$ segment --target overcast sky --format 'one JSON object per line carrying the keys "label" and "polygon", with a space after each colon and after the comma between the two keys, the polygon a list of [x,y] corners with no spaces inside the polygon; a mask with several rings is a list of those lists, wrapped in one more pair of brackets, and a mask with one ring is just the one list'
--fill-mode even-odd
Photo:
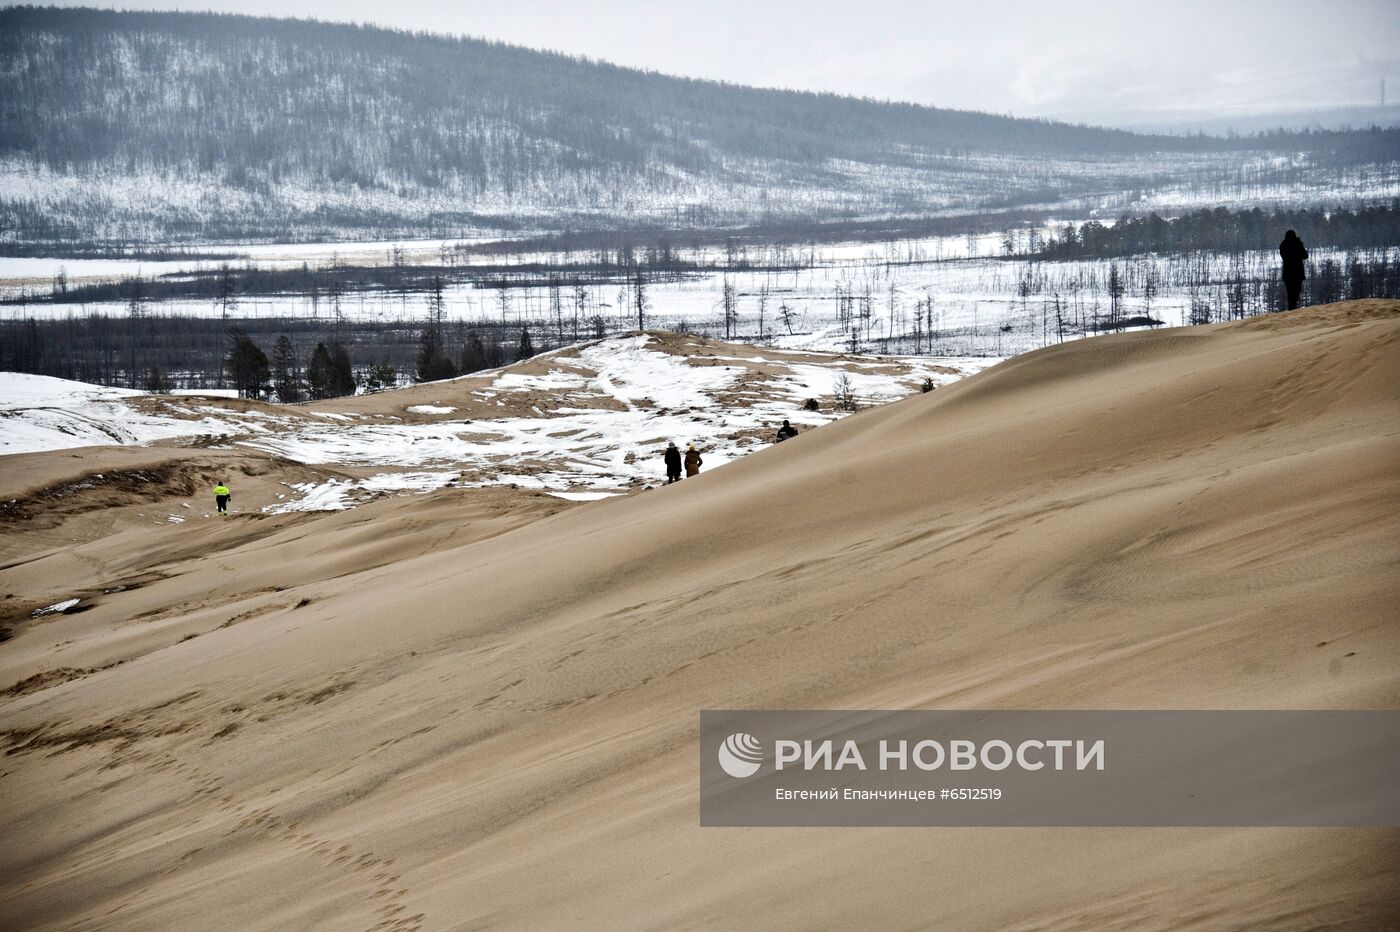
{"label": "overcast sky", "polygon": [[156,9],[198,9],[364,22],[497,39],[671,73],[759,85],[837,92],[996,112],[1117,123],[1149,120],[1175,113],[1205,116],[1378,103],[1381,78],[1387,78],[1387,101],[1400,101],[1400,0],[1163,0],[1154,4],[1132,0],[1019,0],[946,2],[942,0],[728,0],[684,3],[665,0],[386,0],[228,0],[104,3],[88,0],[87,5]]}

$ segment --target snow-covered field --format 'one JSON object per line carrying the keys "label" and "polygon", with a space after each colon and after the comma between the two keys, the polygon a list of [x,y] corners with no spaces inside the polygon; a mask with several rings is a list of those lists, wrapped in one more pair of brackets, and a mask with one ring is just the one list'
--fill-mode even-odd
{"label": "snow-covered field", "polygon": [[[456,267],[559,264],[562,255],[549,251],[473,252],[471,246],[503,240],[502,235],[486,238],[270,244],[229,244],[186,247],[191,256],[171,259],[89,259],[0,256],[0,294],[13,294],[24,290],[47,291],[60,271],[71,284],[83,281],[112,281],[127,277],[181,276],[216,269],[228,262],[236,271],[245,264],[268,269],[300,267],[324,268],[342,265],[389,266],[397,257],[407,264],[431,264],[440,262]],[[905,239],[875,245],[861,241],[827,244],[816,249],[817,260],[825,263],[863,260],[872,255],[911,254],[950,259],[994,255],[1002,234],[979,234]],[[675,255],[703,262],[718,255],[720,247],[689,248],[677,245]],[[749,255],[755,261],[766,259],[766,252],[754,247]],[[1100,221],[1111,225],[1112,217],[1100,217]],[[236,255],[234,262],[218,256]]]}
{"label": "snow-covered field", "polygon": [[[991,365],[997,359],[872,357],[764,350],[679,335],[630,334],[560,349],[506,369],[337,402],[334,412],[315,406],[277,406],[210,398],[154,396],[35,376],[0,372],[0,453],[11,454],[98,444],[129,444],[214,438],[218,446],[254,448],[303,464],[352,469],[365,475],[297,485],[267,511],[336,510],[380,495],[458,486],[517,485],[580,500],[618,494],[658,480],[665,443],[697,444],[707,471],[770,444],[783,418],[806,430],[845,415],[832,404],[837,380],[845,375],[860,406],[884,403],[921,390],[925,380],[940,386]],[[819,401],[819,410],[806,410],[808,398]]]}
{"label": "snow-covered field", "polygon": [[[489,237],[403,241],[367,241],[287,244],[249,243],[181,246],[188,256],[166,259],[68,258],[17,256],[0,256],[0,294],[50,286],[60,272],[72,283],[116,280],[137,275],[151,278],[168,275],[178,276],[218,269],[227,263],[236,269],[249,264],[266,269],[296,268],[305,264],[314,268],[342,265],[370,266],[391,264],[396,250],[404,262],[426,263],[439,261],[447,253],[455,262],[468,263],[473,260],[457,254],[458,247],[469,247],[478,243],[506,239],[502,234]],[[477,256],[476,263],[487,261]]]}
{"label": "snow-covered field", "polygon": [[[1256,283],[1275,280],[1277,255],[1270,252],[1153,255],[1114,260],[1051,261],[1001,258],[1002,233],[804,246],[746,245],[730,257],[737,269],[658,278],[646,284],[646,327],[725,335],[722,306],[726,282],[738,299],[730,339],[789,349],[858,350],[944,355],[1005,357],[1092,330],[1092,320],[1109,315],[1108,284],[1112,267],[1122,276],[1121,316],[1147,315],[1173,326],[1188,322],[1193,301],[1208,303],[1223,317],[1231,282],[1246,281],[1249,314],[1274,308]],[[496,288],[496,281],[458,281],[445,288],[445,319],[529,325],[537,340],[551,346],[587,338],[598,318],[609,333],[636,328],[634,296],[620,284],[567,285],[569,255],[528,252],[491,258],[491,262],[559,268],[566,283],[553,290],[537,271],[501,278],[510,288]],[[343,319],[416,327],[426,316],[426,296],[359,291],[347,295],[338,306]],[[239,296],[238,317],[329,321],[334,313],[326,296]],[[47,290],[61,260],[0,259],[0,281],[11,272],[8,287]],[[98,312],[121,318],[129,312],[122,302],[82,305],[38,303],[0,307],[0,318],[48,317]],[[98,277],[146,272],[145,263],[95,260],[66,267],[71,280],[87,271]],[[178,299],[151,305],[149,311],[163,315],[216,316],[222,310],[210,300]],[[324,247],[287,247],[275,262],[331,262]],[[445,241],[403,245],[408,261],[439,261]],[[676,256],[703,265],[720,261],[721,247],[677,247]],[[388,263],[393,244],[361,243],[361,261]],[[1315,247],[1312,262],[1332,261],[1345,268],[1349,252]],[[483,258],[454,252],[453,263],[466,268]]]}

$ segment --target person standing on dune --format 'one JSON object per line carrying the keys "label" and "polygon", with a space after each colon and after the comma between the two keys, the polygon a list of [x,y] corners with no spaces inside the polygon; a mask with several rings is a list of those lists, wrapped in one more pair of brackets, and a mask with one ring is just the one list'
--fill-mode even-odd
{"label": "person standing on dune", "polygon": [[789,421],[785,419],[776,434],[776,442],[782,442],[793,437],[797,436],[798,432],[790,423]]}
{"label": "person standing on dune", "polygon": [[231,499],[231,491],[222,479],[214,488],[214,493],[216,500],[216,506],[217,512],[221,515],[226,516],[228,503]]}
{"label": "person standing on dune", "polygon": [[681,467],[682,463],[680,453],[674,442],[669,442],[664,453],[664,458],[667,475],[667,485],[681,480]]}
{"label": "person standing on dune", "polygon": [[695,445],[690,443],[684,457],[684,462],[686,477],[692,477],[698,475],[703,460]]}
{"label": "person standing on dune", "polygon": [[1308,252],[1303,242],[1291,228],[1286,233],[1279,249],[1282,260],[1282,276],[1287,294],[1287,310],[1295,310],[1298,306],[1303,282],[1305,278],[1305,263],[1308,257]]}

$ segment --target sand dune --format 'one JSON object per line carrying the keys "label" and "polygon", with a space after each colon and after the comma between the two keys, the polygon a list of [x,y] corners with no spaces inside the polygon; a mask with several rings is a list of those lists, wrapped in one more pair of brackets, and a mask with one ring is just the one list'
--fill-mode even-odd
{"label": "sand dune", "polygon": [[785,417],[805,429],[828,423],[849,413],[834,397],[838,376],[848,380],[857,408],[883,403],[954,381],[997,361],[989,358],[909,358],[809,352],[732,344],[690,334],[643,331],[569,345],[505,367],[400,389],[292,405],[203,396],[148,395],[34,375],[0,372],[0,456],[108,444],[158,444],[258,451],[299,464],[332,468],[336,476],[323,482],[303,482],[271,503],[278,510],[336,510],[376,496],[388,486],[425,491],[446,486],[526,486],[591,498],[623,494],[653,482],[666,441],[700,443],[710,468],[772,444],[776,427]]}
{"label": "sand dune", "polygon": [[287,525],[204,559],[199,540],[166,559],[134,526],[35,561],[9,550],[4,592],[59,573],[152,575],[86,613],[23,624],[9,669],[33,669],[56,624],[81,652],[70,674],[32,683],[0,700],[7,752],[0,765],[0,926],[147,928],[974,928],[1381,927],[1400,918],[1400,834],[1393,830],[1195,829],[702,830],[698,825],[695,733],[699,708],[1382,708],[1400,701],[1400,302],[1354,302],[1227,325],[1097,338],[1022,356],[944,389],[858,414],[675,486],[575,507],[450,490]]}

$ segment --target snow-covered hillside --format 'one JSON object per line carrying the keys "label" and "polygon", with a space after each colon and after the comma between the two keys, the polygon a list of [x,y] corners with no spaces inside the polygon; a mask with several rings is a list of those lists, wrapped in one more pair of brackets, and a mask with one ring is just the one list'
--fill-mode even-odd
{"label": "snow-covered hillside", "polygon": [[100,386],[31,374],[0,372],[0,455],[106,444],[141,444],[169,438],[236,434],[244,425],[227,417],[230,412],[193,402],[179,403],[164,396],[154,397],[132,390]]}
{"label": "snow-covered hillside", "polygon": [[921,216],[985,211],[1108,208],[1128,191],[1156,209],[1208,191],[1211,205],[1285,185],[1293,202],[1318,198],[1348,172],[1394,176],[1395,132],[1283,133],[1251,139],[1144,135],[1109,129],[900,103],[691,80],[476,40],[315,22],[170,13],[7,7],[0,14],[0,99],[23,102],[0,112],[0,241],[75,245],[257,240],[459,235],[470,230],[614,229],[640,223],[719,229],[775,221]]}
{"label": "snow-covered hillside", "polygon": [[677,334],[646,331],[564,348],[507,368],[391,392],[302,406],[278,406],[221,398],[154,396],[14,373],[0,373],[0,453],[13,454],[97,444],[190,443],[216,447],[251,447],[303,464],[332,467],[351,475],[288,487],[285,500],[266,507],[270,511],[340,509],[384,493],[426,491],[447,485],[480,486],[511,484],[575,498],[600,497],[643,486],[663,473],[660,455],[668,442],[697,445],[709,470],[769,444],[783,418],[806,430],[846,414],[834,401],[838,378],[845,376],[858,406],[880,404],[969,375],[997,360],[872,357],[763,349]]}

